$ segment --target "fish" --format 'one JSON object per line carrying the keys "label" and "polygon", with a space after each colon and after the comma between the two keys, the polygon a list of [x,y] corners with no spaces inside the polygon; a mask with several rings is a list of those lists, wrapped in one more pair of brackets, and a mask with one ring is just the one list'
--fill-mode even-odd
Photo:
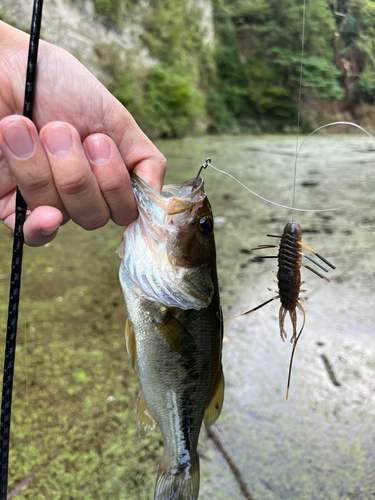
{"label": "fish", "polygon": [[222,363],[223,324],[219,293],[212,209],[204,190],[204,181],[200,177],[177,184],[164,185],[160,194],[140,178],[132,174],[132,184],[139,214],[138,219],[126,228],[118,252],[121,258],[119,277],[127,309],[126,343],[132,366],[137,366],[140,389],[137,412],[137,427],[140,438],[146,438],[158,423],[161,429],[164,445],[164,453],[158,469],[154,495],[154,500],[197,500],[199,493],[199,459],[197,448],[199,435],[203,421],[207,428],[216,421],[221,412],[224,396],[224,381]]}

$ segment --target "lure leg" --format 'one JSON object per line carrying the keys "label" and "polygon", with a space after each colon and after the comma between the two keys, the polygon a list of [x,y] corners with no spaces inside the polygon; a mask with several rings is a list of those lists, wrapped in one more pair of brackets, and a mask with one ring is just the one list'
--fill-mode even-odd
{"label": "lure leg", "polygon": [[297,318],[296,309],[291,310],[293,311],[289,311],[289,313],[293,328],[293,334],[290,341],[292,343],[296,340],[297,334]]}
{"label": "lure leg", "polygon": [[281,339],[282,339],[284,343],[286,338],[287,340],[287,334],[284,328],[285,318],[287,311],[288,310],[283,307],[285,306],[281,306],[279,312],[279,321],[280,333]]}
{"label": "lure leg", "polygon": [[[224,323],[233,319],[249,314],[259,309],[265,305],[279,298],[279,295],[277,295],[277,296],[270,299],[256,307],[246,312],[240,314],[236,316],[229,318],[224,321]],[[277,292],[275,291],[275,293],[279,293]]]}

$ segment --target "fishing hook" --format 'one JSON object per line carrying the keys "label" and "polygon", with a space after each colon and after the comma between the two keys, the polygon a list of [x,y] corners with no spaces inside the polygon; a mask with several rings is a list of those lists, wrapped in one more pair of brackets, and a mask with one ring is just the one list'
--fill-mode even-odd
{"label": "fishing hook", "polygon": [[206,158],[205,163],[201,166],[197,175],[195,179],[196,181],[199,178],[201,173],[203,169],[205,169],[211,164],[211,160],[210,158]]}

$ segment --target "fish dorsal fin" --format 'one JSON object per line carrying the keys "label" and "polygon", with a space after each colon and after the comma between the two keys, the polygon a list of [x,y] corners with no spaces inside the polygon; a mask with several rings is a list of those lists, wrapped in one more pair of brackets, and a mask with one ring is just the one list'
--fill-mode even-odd
{"label": "fish dorsal fin", "polygon": [[141,440],[145,439],[155,428],[157,424],[155,420],[152,416],[150,411],[148,407],[142,391],[140,391],[138,396],[137,415],[137,425],[138,435]]}
{"label": "fish dorsal fin", "polygon": [[136,348],[135,335],[134,328],[130,320],[127,317],[125,329],[126,347],[128,354],[130,358],[131,367],[134,371],[135,368],[136,358]]}
{"label": "fish dorsal fin", "polygon": [[206,427],[210,427],[217,419],[220,415],[223,404],[224,396],[224,377],[222,369],[222,366],[220,366],[216,382],[213,396],[211,400],[204,413],[204,422]]}
{"label": "fish dorsal fin", "polygon": [[180,354],[193,354],[196,350],[196,345],[193,338],[181,323],[177,320],[169,313],[167,313],[164,323],[154,323],[162,335],[164,339],[168,344],[172,350]]}

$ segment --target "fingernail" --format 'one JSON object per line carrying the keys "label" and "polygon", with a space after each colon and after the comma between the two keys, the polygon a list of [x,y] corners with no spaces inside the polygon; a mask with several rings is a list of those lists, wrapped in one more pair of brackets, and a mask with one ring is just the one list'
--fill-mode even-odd
{"label": "fingernail", "polygon": [[92,138],[86,142],[86,146],[88,154],[90,158],[93,163],[101,164],[107,162],[110,156],[110,146],[106,138],[102,137],[96,137]]}
{"label": "fingernail", "polygon": [[51,236],[52,234],[58,230],[59,226],[59,225],[55,227],[50,229],[43,229],[43,227],[40,231],[40,234],[45,237]]}
{"label": "fingernail", "polygon": [[55,126],[51,129],[47,129],[44,133],[44,140],[50,153],[57,157],[62,157],[67,155],[71,150],[73,146],[73,142],[71,134],[69,128],[63,125]]}
{"label": "fingernail", "polygon": [[7,145],[10,150],[14,156],[21,159],[25,159],[29,158],[32,154],[34,150],[34,143],[28,129],[22,121],[14,121],[8,125],[3,128],[2,134]]}

